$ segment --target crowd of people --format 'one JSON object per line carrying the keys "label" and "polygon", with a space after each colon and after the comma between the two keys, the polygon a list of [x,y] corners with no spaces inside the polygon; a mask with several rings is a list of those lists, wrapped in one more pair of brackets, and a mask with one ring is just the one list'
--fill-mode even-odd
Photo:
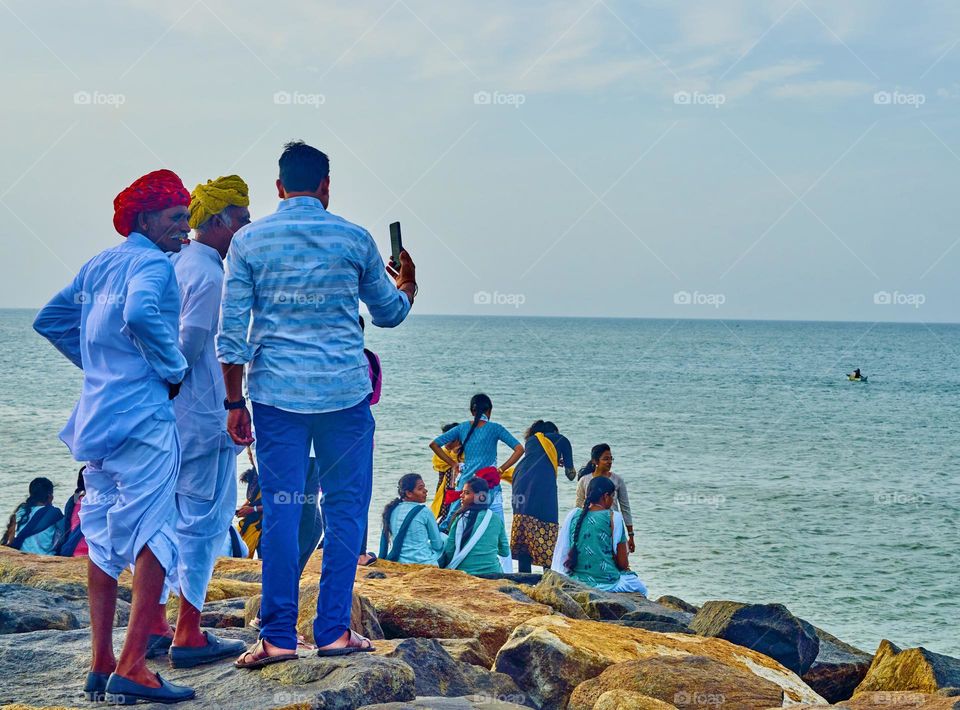
{"label": "crowd of people", "polygon": [[[375,563],[377,556],[367,550],[367,517],[371,498],[375,423],[370,410],[380,395],[381,361],[365,348],[361,300],[376,327],[394,328],[406,320],[418,291],[415,265],[406,250],[385,264],[368,231],[330,212],[330,159],[302,141],[286,144],[279,159],[277,211],[250,221],[248,185],[236,174],[208,180],[189,193],[176,173],[163,168],[138,178],[114,199],[113,226],[125,241],[98,254],[38,313],[33,327],[84,374],[81,395],[60,437],[83,468],[64,512],[55,507],[52,482],[36,478],[10,520],[4,542],[27,553],[87,556],[92,649],[83,693],[93,701],[174,703],[196,697],[193,688],[171,683],[147,667],[145,659],[166,656],[174,668],[187,668],[235,656],[235,667],[249,670],[295,659],[308,642],[297,634],[299,578],[321,540],[324,551],[311,647],[321,658],[375,650],[371,641],[349,628],[356,565]],[[436,565],[482,576],[542,565],[608,590],[646,591],[626,563],[634,540],[625,485],[612,471],[609,447],[597,447],[578,487],[583,501],[559,524],[556,477],[561,465],[570,481],[576,476],[570,443],[551,422],[536,421],[521,442],[492,418],[491,398],[479,393],[470,400],[470,420],[447,426],[430,445],[439,479],[432,503],[423,477],[410,473],[398,481],[397,498],[384,509],[380,557],[398,562]],[[262,559],[262,591],[257,642],[249,647],[201,629],[201,615],[215,560],[225,554]],[[125,568],[133,571],[132,607],[121,653],[115,656],[112,641],[119,576]],[[238,509],[236,459],[246,447],[252,467],[244,472],[245,499]],[[513,526],[509,540],[505,529],[503,481],[512,482]],[[179,595],[176,625],[167,622],[166,604],[171,595]],[[511,451],[497,466],[499,443]]]}

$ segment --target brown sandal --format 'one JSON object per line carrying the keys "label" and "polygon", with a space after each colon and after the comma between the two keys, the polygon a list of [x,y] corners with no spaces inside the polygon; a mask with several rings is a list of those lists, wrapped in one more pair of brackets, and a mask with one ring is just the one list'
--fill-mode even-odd
{"label": "brown sandal", "polygon": [[[277,663],[298,659],[299,656],[295,653],[290,653],[275,655],[269,655],[264,645],[263,639],[259,639],[253,646],[242,654],[234,664],[236,668],[253,670]],[[250,656],[252,660],[243,660]]]}
{"label": "brown sandal", "polygon": [[346,646],[340,647],[320,649],[317,650],[317,656],[322,657],[331,657],[349,655],[354,653],[367,652],[373,652],[375,649],[371,641],[367,638],[354,632],[351,629],[349,638]]}

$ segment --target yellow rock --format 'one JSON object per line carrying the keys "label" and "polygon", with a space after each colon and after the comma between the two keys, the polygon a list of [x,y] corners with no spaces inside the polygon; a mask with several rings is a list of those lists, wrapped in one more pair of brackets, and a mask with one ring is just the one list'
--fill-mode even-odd
{"label": "yellow rock", "polygon": [[600,622],[569,619],[556,615],[536,617],[520,624],[497,654],[493,669],[511,676],[519,686],[541,705],[553,707],[564,707],[572,691],[579,683],[596,676],[611,665],[630,660],[668,656],[703,656],[728,666],[748,672],[773,683],[783,690],[785,705],[800,703],[824,703],[823,699],[813,691],[796,675],[769,657],[720,639],[680,634],[665,634]]}
{"label": "yellow rock", "polygon": [[[494,656],[516,627],[526,620],[553,612],[549,607],[538,603],[521,601],[499,590],[512,586],[508,582],[482,579],[454,570],[443,570],[427,566],[401,565],[378,561],[375,566],[358,573],[356,591],[371,601],[384,632],[389,637],[478,638],[490,656]],[[385,574],[384,578],[366,577],[372,571]]]}
{"label": "yellow rock", "polygon": [[634,692],[621,690],[612,690],[601,694],[592,710],[677,710],[676,706],[651,697]]}
{"label": "yellow rock", "polygon": [[933,693],[942,688],[960,686],[960,660],[931,652],[921,647],[902,650],[887,640],[882,640],[866,675],[855,691],[855,695],[868,691],[917,691],[921,693]]}

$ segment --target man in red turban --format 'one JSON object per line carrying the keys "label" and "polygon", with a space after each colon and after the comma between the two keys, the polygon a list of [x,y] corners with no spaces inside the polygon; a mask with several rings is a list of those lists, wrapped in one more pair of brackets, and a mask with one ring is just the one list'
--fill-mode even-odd
{"label": "man in red turban", "polygon": [[[193,689],[171,684],[148,668],[145,662],[150,633],[170,631],[165,622],[158,629],[156,618],[167,572],[176,575],[178,559],[175,490],[182,457],[173,404],[188,366],[178,344],[180,305],[177,278],[167,253],[178,252],[189,231],[189,194],[176,174],[162,169],[138,179],[115,198],[114,226],[127,239],[84,263],[76,277],[39,312],[33,327],[84,373],[80,399],[60,436],[76,460],[88,463],[83,473],[86,492],[80,512],[81,527],[89,548],[88,583],[93,658],[83,691],[88,699],[129,704],[142,700],[169,703],[194,698]],[[112,637],[119,576],[128,566],[135,569],[130,617],[121,654],[114,656]]]}
{"label": "man in red turban", "polygon": [[[183,229],[177,218],[182,216],[183,208],[189,207],[191,197],[178,176],[170,170],[162,169],[144,175],[118,194],[114,200],[114,227],[122,236],[127,237],[133,232],[147,235],[162,251],[179,252],[189,232],[189,228]],[[152,233],[157,233],[158,241],[150,237]]]}

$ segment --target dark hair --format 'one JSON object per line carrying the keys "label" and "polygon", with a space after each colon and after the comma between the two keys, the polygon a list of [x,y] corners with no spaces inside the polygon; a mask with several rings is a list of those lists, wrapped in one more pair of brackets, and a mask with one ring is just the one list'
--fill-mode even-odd
{"label": "dark hair", "polygon": [[412,472],[401,477],[398,484],[397,497],[388,503],[384,508],[382,518],[383,531],[385,531],[388,541],[391,536],[390,523],[390,518],[394,509],[404,500],[405,494],[414,490],[418,483],[423,478],[418,474]]}
{"label": "dark hair", "polygon": [[361,328],[361,331],[365,331],[365,323],[364,319],[362,315],[358,315],[358,321]]}
{"label": "dark hair", "polygon": [[459,423],[450,423],[442,425],[441,429],[442,433],[446,433],[448,431],[459,426]]}
{"label": "dark hair", "polygon": [[74,495],[81,493],[85,493],[85,482],[83,474],[87,467],[86,464],[79,469],[76,487]]}
{"label": "dark hair", "polygon": [[319,189],[320,183],[329,176],[329,160],[326,154],[302,141],[292,141],[285,144],[279,160],[279,179],[284,189],[288,192],[313,192]]}
{"label": "dark hair", "polygon": [[615,485],[612,480],[604,476],[600,476],[591,480],[587,488],[584,505],[576,525],[569,552],[564,564],[566,568],[572,572],[577,565],[578,557],[577,544],[583,523],[591,505],[598,503],[605,495],[614,493]]}
{"label": "dark hair", "polygon": [[258,479],[258,474],[256,468],[252,467],[245,470],[240,474],[239,479],[240,483],[249,483]]}
{"label": "dark hair", "polygon": [[[463,540],[469,540],[475,526],[476,520],[480,512],[489,506],[489,499],[487,502],[472,506],[465,513],[461,511],[463,518]],[[464,484],[464,487],[469,486],[471,490],[475,495],[488,494],[490,489],[488,483],[485,479],[477,477],[473,477]]]}
{"label": "dark hair", "polygon": [[578,471],[578,479],[591,474],[596,470],[596,463],[604,453],[611,450],[609,445],[605,443],[601,443],[591,448],[591,459]]}
{"label": "dark hair", "polygon": [[478,393],[473,396],[470,401],[470,411],[474,418],[472,422],[471,427],[463,441],[461,447],[465,453],[467,443],[484,415],[488,411],[492,410],[492,400],[486,394]]}
{"label": "dark hair", "polygon": [[536,420],[527,430],[524,436],[524,440],[528,439],[538,433],[546,434],[551,433],[559,433],[558,427],[553,422],[541,420]]}
{"label": "dark hair", "polygon": [[19,504],[14,510],[9,519],[7,528],[6,541],[8,543],[12,542],[16,534],[17,518],[18,513],[23,510],[28,512],[30,508],[39,505],[46,505],[50,500],[54,492],[54,486],[51,480],[44,477],[37,477],[30,482],[28,491],[29,493],[25,501]]}

